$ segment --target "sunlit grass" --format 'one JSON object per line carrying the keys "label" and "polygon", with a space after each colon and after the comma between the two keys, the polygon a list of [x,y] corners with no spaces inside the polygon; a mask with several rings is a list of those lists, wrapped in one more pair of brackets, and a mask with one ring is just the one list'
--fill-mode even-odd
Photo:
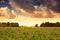
{"label": "sunlit grass", "polygon": [[6,28],[1,27],[0,30],[0,40],[60,40],[60,28],[56,27],[15,27],[17,28],[13,27],[4,27]]}

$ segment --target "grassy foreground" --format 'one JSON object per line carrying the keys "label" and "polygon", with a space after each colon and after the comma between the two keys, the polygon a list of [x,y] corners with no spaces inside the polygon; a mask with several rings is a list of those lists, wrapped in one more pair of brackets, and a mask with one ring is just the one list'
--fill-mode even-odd
{"label": "grassy foreground", "polygon": [[0,30],[0,40],[60,40],[60,28],[56,27],[58,28],[54,27],[50,28],[51,27],[45,27],[37,28],[35,27],[36,28],[32,28],[30,27],[31,28],[25,27],[19,27],[13,28],[15,27],[11,28],[13,27],[7,28],[6,26],[5,28],[1,27]]}

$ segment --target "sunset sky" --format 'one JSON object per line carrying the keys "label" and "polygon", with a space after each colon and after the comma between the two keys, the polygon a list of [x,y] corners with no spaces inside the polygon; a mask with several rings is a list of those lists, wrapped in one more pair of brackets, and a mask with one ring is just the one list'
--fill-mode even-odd
{"label": "sunset sky", "polygon": [[34,26],[35,24],[39,24],[39,25],[44,22],[49,22],[47,21],[52,22],[60,22],[60,0],[0,0],[0,22],[18,22],[20,24],[18,25],[30,26]]}

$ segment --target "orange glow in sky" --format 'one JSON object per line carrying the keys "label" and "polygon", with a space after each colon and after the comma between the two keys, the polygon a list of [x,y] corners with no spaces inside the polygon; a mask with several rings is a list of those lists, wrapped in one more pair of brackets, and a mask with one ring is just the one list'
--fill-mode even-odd
{"label": "orange glow in sky", "polygon": [[[0,11],[0,14],[6,13],[4,15],[6,16],[2,16],[0,17],[0,22],[18,22],[21,27],[21,25],[24,25],[24,26],[34,26],[35,24],[39,24],[40,25],[41,23],[43,23],[43,22],[48,22],[49,21],[49,22],[60,22],[60,19],[59,18],[60,18],[60,16],[59,13],[56,14],[56,13],[54,14],[54,12],[52,12],[54,15],[57,15],[54,17],[53,18],[44,18],[43,16],[42,18],[35,18],[35,17],[30,17],[30,16],[22,16],[22,15],[16,15],[15,11],[13,10],[12,11],[9,11],[9,9],[8,8],[1,8],[0,10],[2,11]],[[9,18],[12,17],[11,19]],[[22,11],[24,13],[24,11]],[[10,17],[7,16],[10,16]],[[10,13],[8,14],[8,13]],[[14,15],[12,16],[12,15]],[[11,15],[12,14],[12,15]]]}

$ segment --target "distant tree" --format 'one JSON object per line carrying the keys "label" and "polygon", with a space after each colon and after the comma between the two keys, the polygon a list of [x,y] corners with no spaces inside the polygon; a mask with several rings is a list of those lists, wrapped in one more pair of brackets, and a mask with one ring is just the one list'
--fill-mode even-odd
{"label": "distant tree", "polygon": [[10,23],[10,26],[13,27],[19,27],[19,24],[17,23]]}
{"label": "distant tree", "polygon": [[7,27],[7,23],[4,22],[2,23],[1,24],[2,27]]}
{"label": "distant tree", "polygon": [[7,22],[7,26],[11,25],[9,24],[11,23]]}
{"label": "distant tree", "polygon": [[58,23],[60,22],[55,22]]}
{"label": "distant tree", "polygon": [[35,27],[38,27],[38,24],[36,24]]}
{"label": "distant tree", "polygon": [[47,22],[43,23],[39,26],[42,27],[60,27],[60,23],[59,22],[53,23],[52,23]]}
{"label": "distant tree", "polygon": [[47,22],[44,24],[46,28],[47,26],[48,28],[48,24],[50,27],[49,22]]}
{"label": "distant tree", "polygon": [[43,22],[40,26],[40,27],[44,27],[44,23]]}
{"label": "distant tree", "polygon": [[59,27],[60,25],[59,21],[58,23],[57,21],[55,25],[57,26],[55,27]]}

